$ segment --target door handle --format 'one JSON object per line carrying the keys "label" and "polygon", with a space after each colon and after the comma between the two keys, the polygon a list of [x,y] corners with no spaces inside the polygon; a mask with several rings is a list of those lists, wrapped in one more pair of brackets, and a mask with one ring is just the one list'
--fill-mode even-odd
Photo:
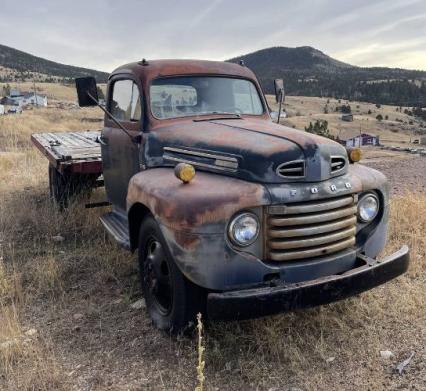
{"label": "door handle", "polygon": [[99,143],[105,146],[109,145],[108,144],[108,138],[102,135],[97,137],[99,138],[97,139]]}

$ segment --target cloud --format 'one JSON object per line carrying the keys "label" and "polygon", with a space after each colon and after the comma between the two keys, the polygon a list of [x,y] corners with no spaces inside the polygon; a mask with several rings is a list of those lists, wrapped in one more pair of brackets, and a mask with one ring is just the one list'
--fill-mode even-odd
{"label": "cloud", "polygon": [[4,2],[0,16],[2,35],[0,43],[50,59],[64,63],[110,71],[120,64],[145,58],[189,58],[226,59],[270,46],[313,46],[341,60],[358,65],[374,65],[403,66],[426,69],[425,46],[421,38],[426,36],[426,2],[422,0],[356,0],[344,2],[340,0],[304,0],[294,1],[271,0],[266,3],[255,0],[184,0],[180,1],[164,0],[157,2],[142,0],[129,0],[125,1],[103,0],[63,2],[52,0],[21,0],[19,8],[12,2]]}
{"label": "cloud", "polygon": [[211,2],[211,4],[202,10],[188,23],[187,30],[191,30],[199,26],[215,8],[222,3],[223,0],[215,0]]}
{"label": "cloud", "polygon": [[[336,53],[336,56],[346,62],[356,64],[362,66],[387,66],[391,63],[396,67],[415,69],[426,69],[426,51],[419,49],[426,47],[426,37],[419,37],[419,38],[408,40],[404,42],[395,42],[387,44],[378,44],[374,43],[366,46],[362,45],[341,51]],[[418,64],[424,64],[424,67],[419,67]]]}

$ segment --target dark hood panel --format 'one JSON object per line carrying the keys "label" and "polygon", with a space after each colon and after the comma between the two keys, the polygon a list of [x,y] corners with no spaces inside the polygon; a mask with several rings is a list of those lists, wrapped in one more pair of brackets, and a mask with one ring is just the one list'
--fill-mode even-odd
{"label": "dark hood panel", "polygon": [[[341,156],[346,158],[346,151],[342,146],[328,139],[305,132],[286,127],[261,119],[243,118],[245,119],[217,120],[196,122],[187,120],[177,121],[168,126],[158,127],[148,133],[145,142],[145,162],[148,167],[173,166],[180,160],[190,161],[199,169],[216,172],[241,178],[246,180],[267,183],[294,182],[299,181],[314,182],[328,179],[333,176],[340,175],[347,172],[347,166],[334,175],[330,170],[330,162],[331,156]],[[305,160],[305,177],[297,179],[293,178],[284,178],[276,174],[276,168],[283,163],[290,162],[297,160]]]}

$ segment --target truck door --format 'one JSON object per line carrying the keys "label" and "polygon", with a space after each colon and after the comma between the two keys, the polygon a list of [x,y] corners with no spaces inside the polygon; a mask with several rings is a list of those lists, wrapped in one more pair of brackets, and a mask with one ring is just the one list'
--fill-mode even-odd
{"label": "truck door", "polygon": [[[105,187],[108,199],[112,203],[115,210],[122,212],[126,210],[126,199],[129,181],[132,176],[140,170],[140,165],[139,161],[141,144],[136,143],[121,129],[112,121],[106,117],[105,124],[100,138],[103,166],[103,171]],[[140,88],[134,80],[122,76],[118,76],[109,81],[107,104],[107,108],[111,113],[128,131],[130,135],[135,136],[140,135],[142,128],[142,97]]]}

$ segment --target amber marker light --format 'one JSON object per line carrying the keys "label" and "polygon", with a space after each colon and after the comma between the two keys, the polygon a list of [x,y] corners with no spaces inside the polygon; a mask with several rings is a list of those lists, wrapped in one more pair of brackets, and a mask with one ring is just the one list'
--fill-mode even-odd
{"label": "amber marker light", "polygon": [[359,148],[347,148],[347,151],[348,157],[351,163],[354,163],[360,161],[362,156],[361,149]]}
{"label": "amber marker light", "polygon": [[181,180],[185,184],[190,182],[195,176],[195,167],[190,164],[184,163],[180,163],[175,166],[174,172],[176,177]]}

